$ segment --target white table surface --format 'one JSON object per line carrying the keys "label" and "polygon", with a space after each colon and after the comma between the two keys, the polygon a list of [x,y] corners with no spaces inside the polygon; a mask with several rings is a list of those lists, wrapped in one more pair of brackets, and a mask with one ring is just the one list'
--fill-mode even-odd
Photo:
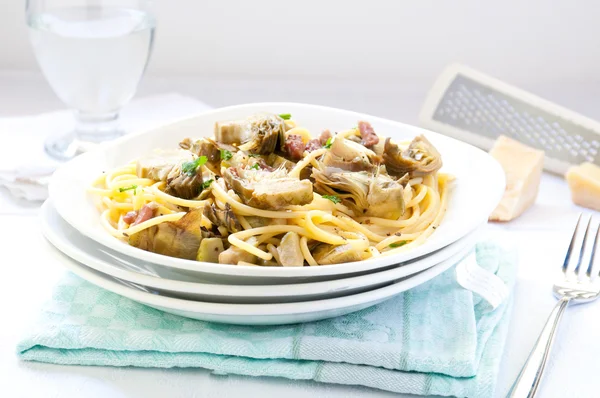
{"label": "white table surface", "polygon": [[[3,315],[0,330],[0,396],[13,397],[237,397],[369,397],[390,397],[398,395],[360,387],[352,387],[282,379],[212,375],[203,369],[151,369],[63,366],[18,361],[15,355],[15,345],[43,301],[50,297],[54,283],[64,272],[60,265],[50,260],[39,243],[39,230],[36,216],[38,205],[16,201],[0,190],[0,265],[3,271],[0,305]],[[509,223],[489,225],[489,229],[514,241],[519,250],[520,261],[511,324],[500,372],[496,396],[503,396],[519,371],[555,302],[551,294],[552,274],[562,263],[575,218],[580,209],[571,204],[567,186],[561,178],[544,174],[537,203],[519,219]],[[326,84],[290,82],[281,90],[281,82],[272,83],[191,80],[187,86],[182,79],[148,79],[141,91],[147,94],[187,87],[186,94],[191,94],[214,106],[270,99],[315,102],[350,108],[413,123],[424,95],[408,91],[403,93],[392,87],[360,85],[361,99],[354,101],[343,95],[357,88],[349,82],[330,82]],[[600,397],[600,302],[569,308],[563,320],[540,392],[539,397]],[[39,75],[20,72],[0,72],[0,117],[60,109],[60,104],[53,96]],[[599,117],[600,109],[590,106],[599,102],[589,89],[578,97],[572,87],[564,92],[571,108]],[[561,93],[547,88],[547,92]]]}

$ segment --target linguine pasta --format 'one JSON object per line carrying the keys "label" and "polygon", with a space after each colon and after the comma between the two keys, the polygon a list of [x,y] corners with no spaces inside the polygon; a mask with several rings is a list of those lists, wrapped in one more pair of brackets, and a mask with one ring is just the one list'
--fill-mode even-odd
{"label": "linguine pasta", "polygon": [[[177,153],[186,161],[160,163],[170,169],[161,176],[155,169],[143,167],[141,158],[97,177],[90,190],[99,209],[102,224],[111,235],[143,249],[177,257],[243,265],[280,266],[314,266],[360,260],[409,250],[423,243],[441,222],[447,205],[450,176],[438,171],[440,165],[431,172],[415,171],[387,174],[392,169],[400,166],[391,164],[392,144],[364,146],[365,170],[358,170],[354,163],[350,168],[357,171],[343,171],[344,164],[328,164],[335,141],[361,151],[359,137],[370,137],[359,128],[355,128],[331,137],[316,149],[308,147],[313,137],[305,129],[299,134],[284,134],[299,129],[294,121],[287,120],[279,125],[277,148],[271,153],[250,146],[257,134],[239,137],[239,142],[220,142],[226,138],[217,125],[216,140],[202,139]],[[178,178],[200,182],[192,197],[180,193],[172,183]],[[289,146],[290,136],[305,145],[300,159],[295,159]],[[197,149],[213,145],[219,152],[218,160]],[[409,157],[411,144],[397,144],[398,156]],[[351,177],[356,172],[362,181],[353,185],[332,178]],[[309,198],[297,205],[294,201],[305,193],[306,180],[310,182]],[[264,164],[275,155],[285,165],[273,166]],[[412,167],[424,157],[415,155]],[[327,184],[321,184],[319,178],[331,178]],[[192,175],[189,170],[195,161],[197,165]],[[303,190],[301,194],[295,191],[301,184]],[[277,122],[281,116],[269,116]]]}

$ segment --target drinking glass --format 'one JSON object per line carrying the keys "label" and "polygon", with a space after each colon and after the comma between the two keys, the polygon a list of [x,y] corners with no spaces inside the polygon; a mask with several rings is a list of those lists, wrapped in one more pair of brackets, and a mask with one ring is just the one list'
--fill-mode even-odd
{"label": "drinking glass", "polygon": [[57,96],[69,107],[74,109],[75,119],[74,130],[48,139],[45,144],[46,151],[55,158],[67,160],[105,141],[113,139],[123,134],[119,124],[119,110],[133,97],[147,65],[152,48],[156,23],[150,9],[151,0],[26,0],[26,18],[35,55],[42,72]]}

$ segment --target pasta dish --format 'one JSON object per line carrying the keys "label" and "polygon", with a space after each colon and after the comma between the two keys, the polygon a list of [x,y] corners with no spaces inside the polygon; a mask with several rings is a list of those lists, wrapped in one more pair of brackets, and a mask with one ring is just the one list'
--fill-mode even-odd
{"label": "pasta dish", "polygon": [[138,248],[167,256],[222,264],[268,266],[316,266],[358,261],[408,250],[420,244],[432,234],[442,220],[446,208],[447,189],[451,176],[438,172],[442,165],[441,155],[422,134],[407,142],[396,142],[377,133],[369,122],[361,121],[344,131],[335,133],[325,130],[314,136],[289,114],[255,114],[243,120],[216,122],[213,138],[184,139],[177,148],[157,151],[116,169],[105,172],[94,181],[90,191],[101,213],[101,222],[110,234]]}

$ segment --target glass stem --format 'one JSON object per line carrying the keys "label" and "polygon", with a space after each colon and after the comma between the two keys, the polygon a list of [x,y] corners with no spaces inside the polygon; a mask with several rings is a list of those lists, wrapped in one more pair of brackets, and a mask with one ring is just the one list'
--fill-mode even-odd
{"label": "glass stem", "polygon": [[124,134],[119,125],[119,111],[103,113],[90,113],[79,111],[75,111],[75,118],[76,122],[75,127],[75,133],[76,139],[82,142],[94,143],[98,143],[116,138]]}

